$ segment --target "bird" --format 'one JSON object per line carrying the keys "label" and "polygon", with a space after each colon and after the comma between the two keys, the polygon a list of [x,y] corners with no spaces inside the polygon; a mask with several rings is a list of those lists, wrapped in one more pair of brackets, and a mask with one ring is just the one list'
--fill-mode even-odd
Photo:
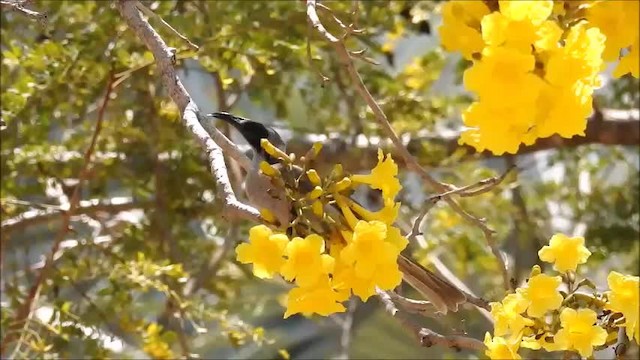
{"label": "bird", "polygon": [[260,172],[260,162],[265,161],[271,165],[279,167],[281,164],[264,150],[261,145],[261,139],[267,139],[276,147],[280,149],[286,149],[286,144],[280,136],[275,130],[260,123],[224,112],[218,112],[207,115],[224,121],[236,129],[244,138],[251,147],[252,151],[252,160],[250,169],[248,169],[244,182],[245,192],[250,203],[255,207],[259,209],[268,208],[281,225],[288,224],[292,220],[291,205],[284,188],[275,187],[270,177]]}
{"label": "bird", "polygon": [[[260,172],[260,163],[264,161],[277,168],[283,173],[298,179],[297,184],[301,193],[310,192],[314,187],[305,175],[303,169],[297,166],[289,166],[287,171],[281,168],[283,164],[266,152],[261,145],[261,140],[266,139],[276,147],[286,153],[286,143],[275,129],[262,123],[231,114],[227,112],[215,112],[206,115],[227,122],[240,133],[250,146],[252,150],[252,164],[244,180],[245,190],[249,202],[256,208],[270,210],[281,225],[289,224],[295,215],[292,210],[293,206],[290,199],[287,195],[285,189],[276,187],[272,178]],[[449,311],[457,311],[459,306],[467,301],[467,294],[451,283],[401,253],[398,258],[398,265],[405,281],[431,302],[436,310],[445,314]],[[330,213],[342,217],[340,210],[334,205],[330,205],[325,209]],[[325,228],[316,228],[318,232],[325,231]]]}

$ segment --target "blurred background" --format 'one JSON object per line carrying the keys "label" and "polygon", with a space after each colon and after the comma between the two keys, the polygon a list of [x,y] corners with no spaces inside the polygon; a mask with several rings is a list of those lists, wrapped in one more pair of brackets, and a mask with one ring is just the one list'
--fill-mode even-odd
{"label": "blurred background", "polygon": [[[346,313],[326,318],[295,316],[283,321],[283,297],[289,289],[282,280],[263,281],[252,277],[250,268],[235,262],[234,246],[246,239],[250,223],[223,219],[205,154],[181,123],[179,112],[162,87],[151,54],[126,26],[112,1],[25,1],[24,7],[37,13],[27,13],[3,1],[1,33],[1,169],[2,260],[1,297],[3,338],[16,330],[21,336],[9,348],[13,358],[121,358],[173,358],[196,354],[203,358],[477,358],[478,354],[424,346],[389,315],[376,297],[364,303],[352,298]],[[614,80],[604,71],[603,85],[593,100],[597,116],[590,117],[585,138],[543,139],[514,155],[500,156],[477,152],[456,142],[463,125],[459,115],[472,100],[460,82],[468,62],[439,48],[440,1],[370,1],[323,1],[329,10],[319,9],[320,18],[332,34],[343,33],[334,17],[365,31],[346,40],[350,50],[366,49],[367,61],[357,61],[358,72],[413,155],[439,180],[461,187],[501,173],[511,165],[518,165],[501,186],[478,197],[459,199],[464,209],[489,221],[517,285],[525,281],[533,265],[538,264],[537,252],[555,232],[584,236],[593,256],[579,270],[604,291],[609,270],[638,275],[640,133],[638,80],[628,76]],[[324,142],[320,169],[340,163],[351,173],[366,172],[375,164],[378,146],[396,155],[357,93],[331,47],[307,26],[304,1],[143,1],[141,2],[200,48],[196,51],[153,16],[149,21],[169,45],[177,49],[179,76],[202,111],[228,111],[273,125],[290,142],[289,151],[303,155],[315,140]],[[416,261],[462,283],[469,291],[490,301],[503,297],[502,277],[480,230],[459,217],[444,203],[430,210],[418,241],[410,245]],[[440,319],[417,319],[422,325],[444,334],[464,334],[481,339],[492,324],[472,306]],[[397,157],[402,183],[400,225],[406,232],[431,192]],[[38,281],[43,287],[24,328],[10,329]],[[236,194],[243,200],[241,167],[229,159],[227,165]],[[86,180],[78,191],[80,200],[67,228],[64,220],[83,170]],[[53,249],[55,262],[45,278],[39,278],[45,259]],[[95,149],[85,171],[84,155],[96,133]],[[220,124],[220,129],[232,139],[244,145],[236,132]],[[360,193],[360,201],[375,204],[376,194]]]}

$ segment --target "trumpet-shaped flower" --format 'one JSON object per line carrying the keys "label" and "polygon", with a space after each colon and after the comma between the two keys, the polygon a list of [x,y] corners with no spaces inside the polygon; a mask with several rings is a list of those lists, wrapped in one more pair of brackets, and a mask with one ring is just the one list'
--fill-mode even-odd
{"label": "trumpet-shaped flower", "polygon": [[480,21],[485,15],[489,14],[489,10],[485,4],[479,1],[449,1],[443,5],[442,9],[443,19],[443,23],[438,29],[440,36],[442,46],[450,51],[460,51],[465,58],[469,60],[472,59],[473,54],[481,52],[485,44],[480,33]]}
{"label": "trumpet-shaped flower", "polygon": [[569,237],[563,234],[555,234],[550,240],[549,245],[544,246],[538,253],[540,260],[554,264],[554,269],[560,272],[575,271],[578,264],[582,264],[586,262],[591,253],[584,245],[585,241],[583,237]]}
{"label": "trumpet-shaped flower", "polygon": [[518,1],[504,0],[499,1],[500,12],[513,21],[528,21],[535,25],[539,25],[551,15],[553,8],[553,0],[522,0]]}
{"label": "trumpet-shaped flower", "polygon": [[545,274],[540,274],[530,278],[528,284],[528,288],[522,288],[517,290],[526,301],[528,306],[527,310],[527,314],[532,317],[538,318],[544,316],[547,311],[558,309],[563,301],[563,296],[559,293],[558,288],[561,282],[561,278],[558,276],[553,277]]}
{"label": "trumpet-shaped flower", "polygon": [[499,336],[490,337],[492,336],[487,332],[485,335],[484,343],[487,348],[485,353],[489,358],[493,360],[516,359],[521,359],[518,353],[519,345],[519,340],[515,341],[511,341]]}
{"label": "trumpet-shaped flower", "polygon": [[608,301],[607,308],[616,312],[624,314],[626,333],[629,339],[635,339],[636,343],[640,343],[639,299],[640,285],[638,276],[630,276],[611,271],[607,279],[610,290],[608,294]]}
{"label": "trumpet-shaped flower", "polygon": [[520,314],[526,311],[528,304],[526,300],[518,293],[506,295],[502,302],[497,302],[491,303],[491,314],[494,320],[494,336],[503,336],[509,333],[514,334],[518,334],[524,327],[533,325],[533,320],[526,318]]}
{"label": "trumpet-shaped flower", "polygon": [[600,29],[606,36],[606,49],[603,55],[604,61],[614,61],[618,59],[620,50],[629,46],[637,39],[638,33],[640,10],[638,1],[631,1],[610,0],[596,2],[586,10],[586,17],[590,24]]}
{"label": "trumpet-shaped flower", "polygon": [[561,324],[562,328],[555,334],[554,341],[558,346],[568,350],[575,350],[579,352],[582,357],[589,357],[592,355],[594,346],[604,345],[607,337],[607,332],[599,326],[595,325],[597,315],[593,310],[587,309],[580,309],[576,310],[569,308],[564,308],[560,315]]}
{"label": "trumpet-shaped flower", "polygon": [[326,277],[332,272],[334,265],[334,258],[329,255],[324,253],[325,246],[323,238],[316,234],[312,234],[303,239],[299,237],[293,238],[287,245],[284,253],[288,258],[280,271],[282,275],[286,280],[291,281],[295,279],[296,284],[302,287],[308,287],[312,286],[319,280]]}
{"label": "trumpet-shaped flower", "polygon": [[402,188],[400,182],[397,178],[398,172],[398,167],[389,153],[386,158],[380,148],[378,151],[378,162],[369,175],[353,175],[351,178],[352,181],[359,183],[367,184],[375,189],[381,190],[385,205],[391,203],[393,203],[396,196]]}
{"label": "trumpet-shaped flower", "polygon": [[287,299],[287,308],[283,318],[287,318],[294,314],[301,313],[308,315],[315,313],[324,316],[339,312],[345,312],[345,307],[339,302],[345,299],[332,287],[330,279],[327,277],[316,282],[312,287],[296,287],[289,292]]}
{"label": "trumpet-shaped flower", "polygon": [[253,263],[253,274],[259,278],[270,278],[279,271],[285,260],[283,256],[285,248],[289,240],[287,236],[283,234],[274,234],[266,225],[259,225],[251,228],[249,235],[249,243],[245,243],[241,244],[236,248],[237,260],[242,263],[246,264]]}
{"label": "trumpet-shaped flower", "polygon": [[377,265],[396,261],[397,255],[396,248],[390,243],[385,241],[387,234],[387,227],[384,223],[377,221],[368,222],[364,221],[359,221],[355,227],[352,241],[342,250],[341,257],[348,264],[354,264],[355,271],[357,276],[363,278],[372,278],[375,274]]}
{"label": "trumpet-shaped flower", "polygon": [[384,290],[388,290],[397,286],[401,281],[402,277],[397,264],[397,256],[406,246],[408,242],[400,233],[398,229],[377,221],[359,221],[355,227],[353,235],[347,246],[342,249],[336,266],[335,279],[336,286],[342,289],[350,288],[354,294],[365,300],[375,293],[375,287],[377,286]]}

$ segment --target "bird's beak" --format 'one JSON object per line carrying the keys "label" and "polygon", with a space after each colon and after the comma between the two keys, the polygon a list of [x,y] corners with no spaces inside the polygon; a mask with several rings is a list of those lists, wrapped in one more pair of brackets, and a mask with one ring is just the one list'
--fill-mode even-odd
{"label": "bird's beak", "polygon": [[216,118],[222,120],[227,123],[231,124],[235,129],[241,130],[242,126],[241,125],[241,120],[245,120],[243,118],[236,116],[226,112],[216,112],[205,115],[208,117],[211,117]]}

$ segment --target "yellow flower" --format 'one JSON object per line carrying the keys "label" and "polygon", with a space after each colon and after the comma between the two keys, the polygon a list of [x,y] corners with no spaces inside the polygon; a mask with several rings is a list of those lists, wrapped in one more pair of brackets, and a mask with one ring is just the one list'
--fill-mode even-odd
{"label": "yellow flower", "polygon": [[[478,53],[482,51],[484,44],[481,34],[476,30],[458,22],[443,22],[443,24],[438,28],[442,45],[449,52],[460,51],[466,60],[471,60],[474,53]],[[448,3],[452,3],[455,1],[451,1]]]}
{"label": "yellow flower", "polygon": [[483,101],[473,103],[462,115],[465,125],[474,127],[474,129],[468,130],[461,135],[460,142],[468,144],[475,147],[479,152],[488,149],[496,155],[500,155],[505,152],[510,153],[516,153],[521,143],[530,144],[536,139],[530,130],[534,123],[534,115],[530,105],[517,105],[509,103],[502,106],[495,106]]}
{"label": "yellow flower", "polygon": [[494,321],[494,336],[503,336],[509,333],[513,334],[517,334],[526,326],[530,326],[534,324],[533,320],[525,318],[521,315],[527,308],[527,301],[518,293],[506,295],[502,302],[495,302],[491,303],[491,314]]}
{"label": "yellow flower", "polygon": [[287,245],[284,253],[288,258],[280,271],[282,275],[286,280],[291,281],[295,279],[296,284],[302,287],[308,287],[313,286],[316,282],[322,278],[326,278],[328,274],[332,272],[334,265],[334,259],[329,255],[324,253],[325,246],[323,238],[316,234],[311,234],[304,239],[297,237],[292,239]]}
{"label": "yellow flower", "polygon": [[253,263],[253,273],[256,277],[263,278],[270,278],[279,271],[285,260],[283,256],[285,248],[289,240],[285,234],[274,234],[266,225],[259,225],[251,228],[249,235],[249,243],[245,243],[241,244],[236,247],[237,260],[242,263],[246,264]]}
{"label": "yellow flower", "polygon": [[481,52],[484,46],[484,42],[480,33],[480,21],[485,15],[489,14],[489,9],[481,1],[449,1],[443,5],[442,9],[443,19],[443,23],[438,29],[441,41],[443,47],[449,51],[460,51],[465,58],[469,60],[472,59],[473,54]]}
{"label": "yellow flower", "polygon": [[603,328],[595,325],[597,315],[593,310],[587,309],[580,309],[576,310],[569,308],[564,308],[560,315],[562,329],[557,332],[554,338],[554,342],[559,346],[568,350],[576,350],[584,357],[590,357],[593,352],[593,347],[605,344],[607,333]]}
{"label": "yellow flower", "polygon": [[520,344],[521,347],[535,350],[539,350],[541,348],[548,352],[567,350],[563,347],[554,342],[550,342],[549,340],[553,340],[554,335],[550,333],[546,333],[542,335],[535,335],[523,337]]}
{"label": "yellow flower", "polygon": [[640,3],[637,1],[622,1],[608,0],[594,3],[586,12],[586,17],[590,24],[600,29],[606,36],[606,48],[603,55],[604,61],[616,61],[619,57],[620,49],[625,48],[633,44],[638,37],[638,29],[640,25]]}
{"label": "yellow flower", "polygon": [[537,28],[536,33],[536,39],[534,45],[537,51],[550,50],[556,50],[559,46],[559,42],[563,33],[563,31],[558,24],[554,21],[546,21]]}
{"label": "yellow flower", "polygon": [[532,317],[536,318],[544,316],[547,311],[554,310],[559,308],[563,300],[562,296],[557,289],[561,282],[561,278],[558,276],[552,277],[545,274],[540,274],[530,278],[528,284],[528,288],[523,288],[517,290],[528,303],[527,314]]}
{"label": "yellow flower", "polygon": [[588,28],[586,23],[582,22],[572,27],[569,31],[565,40],[565,46],[557,51],[553,52],[545,65],[546,72],[545,79],[552,85],[560,87],[569,87],[578,81],[594,86],[599,85],[596,83],[597,75],[603,66],[602,53],[604,49],[606,37],[602,34],[598,28]]}
{"label": "yellow flower", "polygon": [[513,21],[521,21],[525,20],[530,22],[535,25],[539,25],[551,15],[553,8],[553,0],[522,0],[518,1],[506,0],[500,0],[499,2],[500,12]]}
{"label": "yellow flower", "polygon": [[377,221],[368,222],[364,221],[359,221],[355,227],[352,241],[342,250],[341,257],[348,264],[354,264],[355,271],[357,276],[363,278],[373,278],[377,265],[396,261],[398,251],[394,246],[385,241],[387,234],[387,228],[384,223]]}
{"label": "yellow flower", "polygon": [[342,294],[347,293],[347,298],[350,290],[363,301],[367,301],[369,297],[374,295],[376,286],[384,290],[390,290],[398,286],[402,280],[402,275],[399,271],[397,263],[389,263],[383,264],[378,267],[376,276],[371,278],[365,278],[357,276],[354,267],[351,265],[340,263],[336,266],[334,277],[334,282],[336,290]]}
{"label": "yellow flower", "polygon": [[640,343],[640,329],[639,310],[640,306],[639,301],[639,277],[625,275],[612,271],[607,277],[608,285],[611,290],[608,294],[608,301],[607,308],[616,312],[620,312],[624,315],[625,321],[626,333],[629,339],[635,338],[636,343]]}
{"label": "yellow flower", "polygon": [[[354,201],[347,199],[349,207],[361,217],[361,219],[368,221],[372,221],[376,220],[384,222],[386,224],[390,225],[394,223],[398,215],[400,204],[399,202],[394,203],[392,202],[386,203],[381,210],[375,211],[371,211],[363,207]],[[350,215],[345,214],[346,217]]]}
{"label": "yellow flower", "polygon": [[[502,47],[484,49],[482,60],[475,62],[473,66],[465,71],[463,78],[465,88],[477,93],[482,102],[491,101],[493,105],[503,105],[505,100],[508,95],[509,102],[521,103],[523,100],[534,101],[537,94],[536,90],[540,88],[541,80],[531,73],[535,66],[535,59],[533,55],[520,52],[513,49]],[[534,88],[529,89],[530,85]]]}
{"label": "yellow flower", "polygon": [[343,289],[350,289],[365,302],[374,293],[376,285],[384,290],[389,290],[399,285],[402,279],[397,263],[397,258],[399,254],[406,246],[408,242],[396,227],[390,227],[380,221],[360,221],[356,224],[352,238],[342,250],[336,264],[335,279],[336,288]]}
{"label": "yellow flower", "polygon": [[509,341],[502,337],[496,336],[492,338],[488,331],[485,335],[484,343],[487,348],[485,353],[490,359],[494,360],[517,359],[521,359],[518,353],[519,341]]}
{"label": "yellow flower", "polygon": [[502,47],[527,54],[531,54],[531,44],[535,42],[537,38],[537,27],[529,21],[513,21],[498,11],[484,17],[482,21],[482,37],[486,44],[491,47]]}
{"label": "yellow flower", "polygon": [[537,107],[538,111],[535,122],[536,126],[533,130],[538,138],[548,137],[556,133],[565,138],[570,138],[575,135],[579,135],[583,136],[586,128],[587,118],[592,111],[591,98],[593,91],[592,87],[583,85],[580,81],[569,87],[557,87],[545,84],[540,94]]}
{"label": "yellow flower", "polygon": [[563,234],[555,234],[550,240],[549,245],[543,247],[538,253],[541,260],[550,263],[554,263],[554,269],[560,272],[575,271],[578,264],[582,264],[586,262],[591,253],[584,245],[585,241],[583,237],[569,237]]}
{"label": "yellow flower", "polygon": [[296,287],[289,292],[287,299],[287,308],[284,317],[285,319],[294,314],[301,313],[308,315],[315,313],[323,316],[327,316],[334,313],[345,311],[345,307],[340,303],[340,295],[335,291],[331,285],[331,281],[328,277],[316,282],[314,286],[310,287]]}
{"label": "yellow flower", "polygon": [[369,175],[353,175],[351,178],[352,181],[370,185],[372,188],[381,190],[385,205],[389,203],[393,203],[396,196],[402,188],[400,182],[397,178],[398,172],[398,167],[392,158],[390,154],[385,157],[381,149],[378,149],[378,162]]}

